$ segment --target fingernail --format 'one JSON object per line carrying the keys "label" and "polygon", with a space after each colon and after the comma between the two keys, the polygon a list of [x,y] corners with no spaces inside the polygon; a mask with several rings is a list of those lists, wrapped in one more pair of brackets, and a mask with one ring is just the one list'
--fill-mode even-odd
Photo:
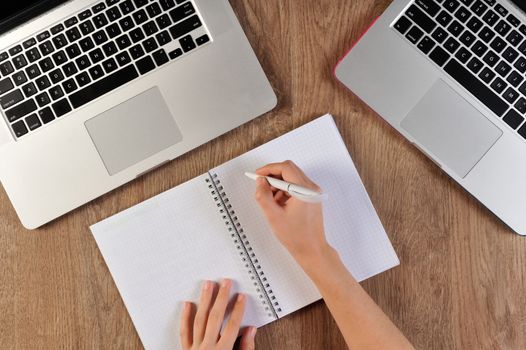
{"label": "fingernail", "polygon": [[202,290],[205,291],[209,290],[211,286],[211,282],[209,281],[205,281],[203,284]]}
{"label": "fingernail", "polygon": [[243,294],[238,294],[237,298],[237,302],[243,302],[245,299],[245,295]]}
{"label": "fingernail", "polygon": [[257,328],[255,327],[251,327],[250,331],[250,335],[253,339],[255,337],[257,330]]}
{"label": "fingernail", "polygon": [[183,304],[183,311],[186,311],[189,307],[189,302],[186,302],[186,300]]}
{"label": "fingernail", "polygon": [[221,282],[221,287],[224,288],[229,287],[231,284],[232,283],[230,279],[223,279]]}

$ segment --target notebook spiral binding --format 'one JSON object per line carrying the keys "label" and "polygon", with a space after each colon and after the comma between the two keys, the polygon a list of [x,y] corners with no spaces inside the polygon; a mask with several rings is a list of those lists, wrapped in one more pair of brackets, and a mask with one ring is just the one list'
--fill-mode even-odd
{"label": "notebook spiral binding", "polygon": [[277,319],[279,314],[282,310],[273,292],[262,268],[249,242],[240,222],[218,177],[217,174],[208,173],[208,177],[206,181],[211,194],[227,227],[229,233],[237,249],[244,264],[247,269],[251,280],[258,294],[259,298],[269,317],[273,317]]}

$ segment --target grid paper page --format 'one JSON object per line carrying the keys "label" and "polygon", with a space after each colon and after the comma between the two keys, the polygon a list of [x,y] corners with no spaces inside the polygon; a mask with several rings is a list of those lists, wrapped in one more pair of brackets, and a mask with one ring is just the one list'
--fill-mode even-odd
{"label": "grid paper page", "polygon": [[268,163],[291,159],[329,195],[329,199],[323,205],[327,240],[339,253],[344,263],[356,279],[360,281],[398,265],[399,261],[368,196],[345,145],[331,116],[326,115],[293,131],[224,164],[210,171],[217,174],[231,202],[276,297],[282,312],[277,314],[281,317],[318,300],[320,296],[315,286],[274,236],[254,198],[255,182],[243,175],[247,171],[253,172],[257,168]]}
{"label": "grid paper page", "polygon": [[179,349],[179,320],[182,302],[186,300],[197,302],[202,281],[208,279],[217,281],[221,278],[228,277],[234,280],[234,292],[241,291],[248,295],[248,303],[243,324],[260,326],[270,321],[260,302],[246,270],[240,262],[237,251],[219,214],[205,181],[208,175],[203,175],[92,226],[91,230],[113,277],[143,344],[146,349]]}

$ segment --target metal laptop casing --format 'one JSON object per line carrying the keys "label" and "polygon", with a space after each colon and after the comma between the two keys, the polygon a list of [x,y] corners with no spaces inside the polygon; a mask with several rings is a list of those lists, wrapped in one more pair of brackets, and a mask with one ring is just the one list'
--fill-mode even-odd
{"label": "metal laptop casing", "polygon": [[[4,121],[0,121],[0,179],[25,228],[34,229],[134,179],[139,175],[196,147],[272,109],[277,103],[275,95],[232,9],[227,0],[193,0],[211,34],[212,42],[185,57],[170,63],[88,104],[31,134],[16,140]],[[182,141],[110,177],[84,125],[86,121],[155,86],[159,88],[182,135]],[[0,47],[4,49],[58,22],[63,21],[79,11],[96,3],[96,1],[76,0],[67,3],[0,37]]]}
{"label": "metal laptop casing", "polygon": [[[526,142],[514,131],[453,79],[452,79],[391,26],[412,2],[405,0],[395,0],[339,63],[335,70],[336,77],[374,110],[393,127],[421,150],[462,186],[518,234],[526,235],[526,187],[524,183],[526,176]],[[504,133],[499,139],[465,177],[461,177],[446,166],[443,161],[408,134],[401,125],[402,121],[435,83],[441,79],[446,82],[450,87],[482,113]],[[513,13],[524,22],[525,16],[509,2],[502,2]]]}

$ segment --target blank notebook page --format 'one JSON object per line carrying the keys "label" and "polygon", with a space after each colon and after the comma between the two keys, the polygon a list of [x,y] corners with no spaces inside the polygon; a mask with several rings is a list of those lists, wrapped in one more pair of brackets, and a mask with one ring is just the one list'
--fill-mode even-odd
{"label": "blank notebook page", "polygon": [[248,301],[244,324],[259,326],[269,322],[269,318],[259,302],[258,297],[245,269],[241,263],[237,252],[205,182],[207,175],[203,175],[92,226],[91,229],[145,348],[150,349],[179,349],[179,320],[182,302],[186,300],[198,301],[201,285],[204,280],[218,280],[224,277],[231,277],[235,282],[235,291],[242,291],[248,295]]}
{"label": "blank notebook page", "polygon": [[329,242],[339,253],[344,263],[356,279],[360,281],[398,265],[399,261],[370,200],[332,117],[326,115],[287,134],[257,148],[210,171],[217,174],[235,211],[268,280],[281,310],[277,315],[281,317],[319,299],[320,295],[314,285],[271,232],[270,228],[254,198],[255,182],[243,175],[245,171],[253,172],[259,167],[268,163],[291,159],[329,195],[329,199],[323,204],[326,233]]}

